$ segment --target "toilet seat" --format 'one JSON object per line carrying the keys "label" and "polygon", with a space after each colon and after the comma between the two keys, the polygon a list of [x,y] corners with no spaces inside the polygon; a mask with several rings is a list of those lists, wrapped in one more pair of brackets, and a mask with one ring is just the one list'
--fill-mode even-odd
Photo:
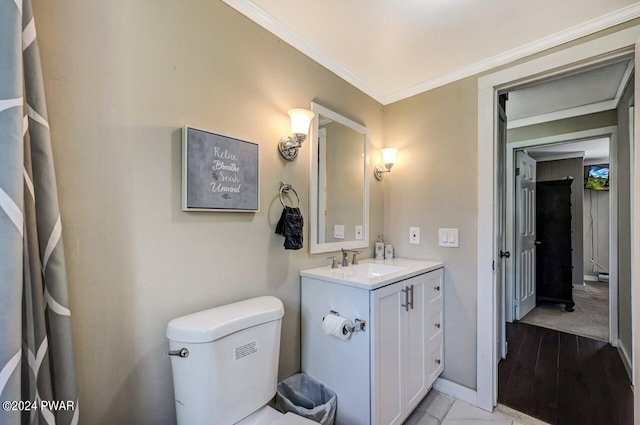
{"label": "toilet seat", "polygon": [[310,425],[312,424],[317,425],[317,423],[309,419],[304,418],[293,413],[289,412],[271,424],[272,425]]}

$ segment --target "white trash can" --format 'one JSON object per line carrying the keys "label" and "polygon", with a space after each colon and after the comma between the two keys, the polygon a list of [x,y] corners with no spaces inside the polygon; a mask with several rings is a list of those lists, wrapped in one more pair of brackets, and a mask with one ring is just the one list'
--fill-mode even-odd
{"label": "white trash can", "polygon": [[321,383],[303,373],[290,376],[277,384],[276,399],[276,406],[282,411],[286,413],[291,412],[324,425],[334,425],[337,402],[337,396],[335,392]]}

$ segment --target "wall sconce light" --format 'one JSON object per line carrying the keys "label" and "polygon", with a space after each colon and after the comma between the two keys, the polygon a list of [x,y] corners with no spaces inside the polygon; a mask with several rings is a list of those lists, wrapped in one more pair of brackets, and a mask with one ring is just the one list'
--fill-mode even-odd
{"label": "wall sconce light", "polygon": [[292,136],[286,136],[281,139],[278,146],[281,156],[288,161],[292,161],[297,157],[299,148],[301,148],[302,144],[306,139],[309,132],[310,123],[315,115],[313,112],[305,109],[292,109],[288,111],[288,113],[291,119]]}
{"label": "wall sconce light", "polygon": [[391,169],[395,162],[397,150],[396,148],[385,148],[381,150],[383,159],[384,167],[380,164],[376,165],[374,172],[375,177],[378,181],[383,179],[383,173],[391,172]]}

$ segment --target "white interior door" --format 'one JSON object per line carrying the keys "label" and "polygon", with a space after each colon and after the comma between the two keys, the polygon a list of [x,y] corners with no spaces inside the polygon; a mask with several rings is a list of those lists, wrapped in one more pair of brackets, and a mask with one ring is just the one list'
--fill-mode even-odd
{"label": "white interior door", "polygon": [[536,265],[535,250],[535,220],[536,206],[535,202],[536,174],[536,161],[521,150],[516,155],[516,253],[515,257],[516,269],[516,307],[515,316],[516,320],[520,320],[536,306],[536,280],[535,269]]}
{"label": "white interior door", "polygon": [[[498,246],[497,259],[495,263],[496,273],[498,283],[496,293],[496,312],[497,316],[496,327],[496,352],[500,354],[496,357],[496,365],[502,359],[506,359],[507,352],[506,329],[506,290],[506,261],[510,261],[510,254],[507,250],[506,245],[506,234],[505,230],[506,216],[505,200],[506,180],[506,154],[507,116],[502,104],[507,102],[500,101],[498,107],[498,140],[496,162],[497,221],[496,225]],[[506,94],[499,98],[509,99]],[[495,400],[497,400],[497,389],[495,392]],[[494,386],[497,388],[497,379]]]}

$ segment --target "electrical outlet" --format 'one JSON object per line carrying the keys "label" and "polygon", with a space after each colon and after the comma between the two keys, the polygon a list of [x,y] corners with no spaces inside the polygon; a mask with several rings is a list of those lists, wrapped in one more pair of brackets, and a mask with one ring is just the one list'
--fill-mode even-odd
{"label": "electrical outlet", "polygon": [[358,240],[363,240],[363,226],[361,225],[356,225],[355,228],[355,239]]}
{"label": "electrical outlet", "polygon": [[409,243],[412,244],[420,244],[420,228],[418,227],[410,227],[409,232],[410,233],[409,238]]}
{"label": "electrical outlet", "polygon": [[344,239],[344,234],[345,226],[343,225],[334,225],[334,238],[339,239]]}

